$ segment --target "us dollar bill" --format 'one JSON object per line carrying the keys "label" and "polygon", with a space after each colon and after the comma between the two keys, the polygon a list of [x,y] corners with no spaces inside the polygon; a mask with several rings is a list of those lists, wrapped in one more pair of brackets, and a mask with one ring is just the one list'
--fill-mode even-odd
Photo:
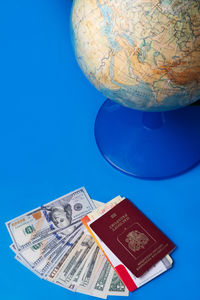
{"label": "us dollar bill", "polygon": [[95,281],[93,286],[92,289],[92,295],[96,297],[107,298],[108,292],[112,278],[112,268],[110,264],[107,259],[106,260],[101,271],[99,275]]}
{"label": "us dollar bill", "polygon": [[74,276],[73,278],[67,287],[70,290],[75,291],[77,287],[77,283],[83,271],[86,264],[87,264],[87,260],[85,258],[85,260]]}
{"label": "us dollar bill", "polygon": [[49,281],[54,282],[56,278],[61,271],[66,261],[71,257],[74,250],[82,239],[84,235],[84,232],[82,232],[78,239],[76,239],[72,246],[67,248],[66,250],[63,254],[59,259],[59,260],[53,267],[50,271],[47,277],[45,278]]}
{"label": "us dollar bill", "polygon": [[87,289],[82,287],[78,286],[76,291],[80,293],[81,293],[105,299],[107,298],[109,288],[111,280],[112,280],[112,271],[111,266],[105,257],[102,257],[100,265],[98,268],[97,272],[95,272],[91,287]]}
{"label": "us dollar bill", "polygon": [[57,235],[61,233],[66,236],[70,236],[77,228],[81,223],[80,219],[87,214],[93,210],[96,207],[84,188],[81,188],[77,190],[61,197],[40,207],[22,215],[6,223],[7,228],[14,243],[17,250],[20,251],[39,243],[45,239],[53,233]]}
{"label": "us dollar bill", "polygon": [[79,242],[74,249],[72,254],[71,255],[64,263],[61,269],[54,280],[55,282],[67,287],[72,278],[80,266],[83,261],[89,253],[90,250],[94,244],[95,243],[92,237],[88,234],[84,234],[80,241]]}
{"label": "us dollar bill", "polygon": [[[51,271],[59,260],[69,247],[73,246],[73,244],[79,240],[80,236],[85,228],[82,223],[81,224],[80,228],[77,229],[75,233],[70,236],[70,238],[68,238],[68,237],[63,240],[61,240],[59,245],[57,246],[55,250],[51,252],[51,255],[47,256],[48,255],[44,255],[44,259],[36,266],[36,271],[44,278],[48,277]],[[78,280],[81,274],[80,270],[82,271],[84,270],[82,265],[79,271],[75,273],[76,277],[76,280]],[[103,204],[101,202],[95,200],[92,200],[95,206],[97,207]],[[88,262],[88,255],[84,261],[84,263]]]}
{"label": "us dollar bill", "polygon": [[72,248],[74,244],[76,244],[84,230],[80,229],[74,233],[70,238],[66,238],[60,242],[60,243],[56,248],[54,251],[52,251],[50,255],[45,257],[35,268],[36,272],[38,272],[42,278],[43,276],[44,280],[49,274],[56,264],[57,264],[64,254]]}
{"label": "us dollar bill", "polygon": [[86,265],[85,269],[80,279],[79,286],[81,288],[85,289],[89,289],[91,285],[93,277],[95,270],[95,268],[98,262],[98,257],[100,250],[100,248],[96,245],[91,257],[89,261]]}
{"label": "us dollar bill", "polygon": [[[16,259],[34,273],[41,278],[46,279],[46,278],[54,267],[61,259],[63,255],[70,252],[73,247],[78,241],[81,235],[82,233],[83,235],[83,230],[79,230],[73,235],[68,239],[65,238],[65,239],[61,241],[57,248],[48,256],[41,260],[41,262],[33,268],[30,262],[31,258],[33,261],[33,257],[29,258],[31,257],[26,258],[20,253],[15,248],[14,244],[10,245],[10,247],[14,252],[16,255]],[[27,251],[31,249],[32,248],[28,248]],[[37,248],[35,252],[39,251]],[[36,261],[38,255],[36,254]],[[29,253],[32,255],[32,252]]]}
{"label": "us dollar bill", "polygon": [[128,290],[124,284],[119,277],[117,273],[113,270],[112,278],[108,292],[108,295],[117,296],[127,296],[129,295],[129,291]]}
{"label": "us dollar bill", "polygon": [[[70,282],[68,286],[68,289],[75,291],[77,290],[77,287],[80,287],[80,282],[82,282],[82,278],[83,278],[85,273],[88,268],[88,266],[90,263],[96,248],[96,247],[95,243],[92,247],[92,249],[90,251],[90,255],[87,255],[86,259],[84,260],[83,264],[78,270],[75,274],[71,281]],[[99,260],[99,257],[97,257],[97,260]]]}
{"label": "us dollar bill", "polygon": [[71,270],[67,276],[66,274],[65,281],[65,287],[69,288],[69,286],[73,279],[74,280],[78,280],[79,277],[82,273],[84,269],[85,265],[88,261],[88,256],[90,256],[90,252],[91,252],[94,246],[94,243],[89,250],[82,252],[82,255],[80,257],[73,266]]}
{"label": "us dollar bill", "polygon": [[60,244],[64,243],[65,238],[66,239],[65,235],[62,239],[58,239],[53,235],[51,236],[37,244],[34,245],[28,248],[24,249],[24,251],[18,252],[18,254],[30,267],[31,268],[35,268],[38,264],[52,253],[59,245]]}
{"label": "us dollar bill", "polygon": [[84,275],[85,274],[87,269],[91,262],[91,260],[94,254],[96,247],[96,245],[94,244],[91,249],[90,252],[91,253],[87,255],[82,264],[76,272],[70,282],[68,286],[68,289],[75,291],[77,288],[77,286],[80,286],[79,280],[81,282]]}

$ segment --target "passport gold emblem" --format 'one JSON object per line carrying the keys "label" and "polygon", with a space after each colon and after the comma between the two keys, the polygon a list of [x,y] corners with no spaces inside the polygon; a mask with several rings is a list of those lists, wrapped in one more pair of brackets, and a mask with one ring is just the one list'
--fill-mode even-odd
{"label": "passport gold emblem", "polygon": [[138,231],[139,230],[135,230],[128,233],[125,240],[128,244],[128,248],[134,252],[136,252],[142,249],[144,249],[144,246],[148,243],[149,239],[145,234]]}

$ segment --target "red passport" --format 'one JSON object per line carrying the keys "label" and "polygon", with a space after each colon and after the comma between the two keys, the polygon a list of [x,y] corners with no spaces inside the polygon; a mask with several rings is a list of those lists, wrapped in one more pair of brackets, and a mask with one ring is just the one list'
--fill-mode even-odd
{"label": "red passport", "polygon": [[175,244],[154,225],[132,202],[127,199],[124,199],[105,214],[90,224],[90,226],[96,234],[106,245],[121,261],[137,278],[141,276],[166,255],[170,253],[175,248]]}

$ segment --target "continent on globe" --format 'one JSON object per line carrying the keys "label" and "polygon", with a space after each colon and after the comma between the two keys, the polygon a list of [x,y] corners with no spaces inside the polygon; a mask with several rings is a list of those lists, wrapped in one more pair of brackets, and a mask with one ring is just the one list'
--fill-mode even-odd
{"label": "continent on globe", "polygon": [[83,72],[95,87],[107,97],[131,108],[148,111],[161,111],[174,109],[185,106],[194,102],[200,98],[200,1],[196,0],[99,0],[74,0],[72,11],[72,33],[73,43],[77,60]]}

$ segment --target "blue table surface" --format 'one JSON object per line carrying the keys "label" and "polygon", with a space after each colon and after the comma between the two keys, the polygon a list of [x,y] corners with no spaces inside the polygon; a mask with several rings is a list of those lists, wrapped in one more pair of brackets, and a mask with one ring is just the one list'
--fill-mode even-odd
{"label": "blue table surface", "polygon": [[109,165],[101,156],[96,145],[94,135],[94,124],[97,113],[105,98],[86,79],[77,65],[70,42],[69,27],[71,0],[8,0],[0,2],[0,97],[1,101],[0,118],[1,143],[0,186],[1,203],[0,218],[1,222],[0,265],[0,291],[1,299],[35,299],[87,299],[92,297],[74,293],[40,279],[16,261],[9,247],[11,240],[4,223],[9,220],[23,213],[50,201],[79,187],[85,186],[91,197],[105,203],[118,194],[128,197],[177,244],[177,248],[173,253],[174,265],[172,269],[129,295],[132,299],[177,300],[200,299],[200,261],[199,257],[200,239],[200,220],[199,216],[200,206],[200,165],[179,177],[158,181],[141,180],[124,175]]}

